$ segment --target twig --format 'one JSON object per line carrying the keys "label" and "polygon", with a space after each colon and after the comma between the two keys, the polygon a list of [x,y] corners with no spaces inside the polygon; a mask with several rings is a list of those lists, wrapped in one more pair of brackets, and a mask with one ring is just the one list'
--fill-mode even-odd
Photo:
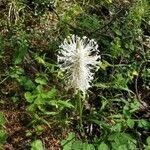
{"label": "twig", "polygon": [[8,75],[7,77],[3,79],[0,83],[1,84],[6,81],[9,77]]}

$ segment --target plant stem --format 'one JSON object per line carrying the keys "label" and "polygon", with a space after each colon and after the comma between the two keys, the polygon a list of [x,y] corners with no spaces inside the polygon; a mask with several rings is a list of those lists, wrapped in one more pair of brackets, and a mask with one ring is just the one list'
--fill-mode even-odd
{"label": "plant stem", "polygon": [[78,92],[78,102],[77,107],[78,105],[77,109],[78,107],[77,111],[79,112],[79,125],[81,133],[83,133],[84,132],[83,127],[83,110],[85,98],[85,94],[81,95],[81,94],[82,93]]}
{"label": "plant stem", "polygon": [[79,95],[79,120],[80,128],[83,129],[83,122],[82,117],[83,105],[82,107],[83,103],[82,105],[82,99],[80,93]]}

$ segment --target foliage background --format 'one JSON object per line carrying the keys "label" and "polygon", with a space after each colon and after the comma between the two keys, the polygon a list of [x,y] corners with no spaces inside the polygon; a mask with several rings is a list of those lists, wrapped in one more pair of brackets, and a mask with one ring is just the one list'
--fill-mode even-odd
{"label": "foliage background", "polygon": [[[81,149],[90,150],[94,149],[105,150],[105,149],[120,150],[150,149],[150,108],[150,45],[150,4],[148,0],[46,0],[1,0],[0,3],[0,96],[0,141],[1,149],[20,150],[30,149],[34,150],[51,149]],[[99,52],[102,58],[102,62],[93,82],[93,86],[88,92],[89,95],[83,109],[83,123],[84,131],[81,133],[78,123],[78,115],[75,109],[75,102],[77,99],[72,97],[72,91],[65,90],[65,80],[62,72],[58,69],[56,58],[59,46],[66,36],[72,34],[76,34],[80,36],[86,36],[91,39],[93,38],[98,42],[99,48]]]}

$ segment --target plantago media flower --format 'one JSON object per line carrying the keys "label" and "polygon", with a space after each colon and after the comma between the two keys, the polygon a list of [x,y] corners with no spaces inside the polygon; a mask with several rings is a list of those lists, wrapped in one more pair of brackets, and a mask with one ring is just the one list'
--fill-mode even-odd
{"label": "plantago media flower", "polygon": [[76,92],[76,90],[81,90],[84,94],[91,85],[91,81],[93,80],[93,76],[100,61],[100,55],[98,55],[98,46],[95,40],[90,40],[86,37],[81,38],[75,35],[72,35],[64,40],[64,42],[59,46],[60,50],[57,58],[60,69],[61,69],[66,72],[66,74],[67,84],[69,88],[73,88]]}

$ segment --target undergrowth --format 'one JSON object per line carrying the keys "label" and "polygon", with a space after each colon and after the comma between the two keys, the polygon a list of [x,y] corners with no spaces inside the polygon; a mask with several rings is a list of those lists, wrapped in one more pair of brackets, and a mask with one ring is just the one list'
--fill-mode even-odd
{"label": "undergrowth", "polygon": [[[54,149],[73,150],[123,150],[149,150],[150,148],[150,87],[150,4],[148,0],[136,0],[132,1],[128,0],[106,0],[102,1],[96,0],[76,0],[72,1],[58,0],[2,0],[0,3],[0,96],[0,149],[7,149],[7,148],[19,150],[23,149],[40,150]],[[78,97],[73,97],[73,91],[66,88],[64,75],[57,65],[57,55],[59,50],[59,46],[67,36],[71,35],[72,33],[81,37],[86,36],[91,39],[95,39],[99,46],[99,52],[101,56],[101,62],[94,78],[93,85],[88,91],[88,95],[82,109],[82,131],[79,122],[79,113],[76,108],[77,106]],[[10,137],[15,135],[10,134],[9,123],[8,113],[10,110],[9,105],[15,108],[11,110],[12,115],[16,112],[20,111],[20,119],[24,116],[22,126],[24,135],[21,141],[23,144],[17,147],[15,141],[10,142]],[[47,143],[46,138],[49,138],[50,134],[55,134],[58,142],[52,140],[53,145]],[[20,135],[17,135],[19,141]]]}

